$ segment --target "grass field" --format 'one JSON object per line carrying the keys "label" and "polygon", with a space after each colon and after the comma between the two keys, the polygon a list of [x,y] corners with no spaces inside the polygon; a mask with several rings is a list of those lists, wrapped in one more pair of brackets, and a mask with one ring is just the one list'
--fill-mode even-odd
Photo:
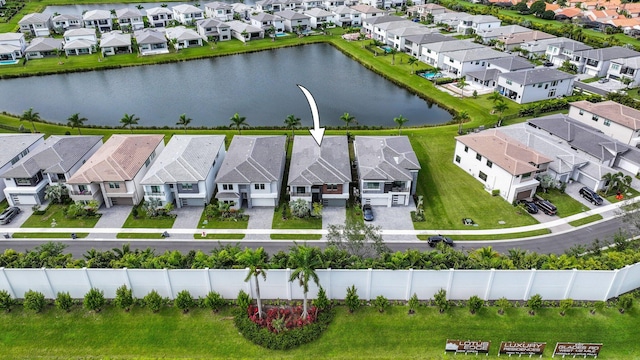
{"label": "grass field", "polygon": [[26,228],[39,228],[48,227],[71,228],[93,228],[99,219],[99,217],[77,218],[70,219],[64,216],[63,209],[67,206],[65,205],[50,204],[43,215],[32,215],[25,221],[21,227]]}
{"label": "grass field", "polygon": [[393,306],[382,314],[372,307],[364,307],[350,315],[343,306],[336,309],[337,315],[327,331],[317,341],[289,351],[270,351],[257,346],[242,337],[234,327],[230,310],[226,309],[217,314],[201,309],[194,309],[185,314],[175,308],[168,307],[153,315],[148,309],[134,308],[129,313],[109,307],[96,314],[77,307],[68,314],[49,306],[42,314],[25,313],[19,306],[9,313],[0,313],[0,359],[33,359],[37,358],[58,359],[81,358],[140,359],[172,358],[214,359],[450,359],[452,355],[443,355],[446,339],[477,340],[492,341],[490,354],[495,357],[500,341],[533,341],[546,342],[545,358],[550,358],[553,347],[557,341],[604,343],[599,359],[611,360],[635,359],[640,349],[637,339],[640,335],[638,311],[633,309],[621,315],[615,308],[607,308],[601,313],[591,315],[588,308],[575,307],[569,310],[565,316],[560,316],[558,308],[545,308],[538,311],[535,316],[528,315],[526,308],[509,308],[504,315],[498,315],[496,307],[484,308],[474,316],[465,308],[455,307],[440,315],[435,307],[419,307],[415,315],[407,315],[407,306]]}

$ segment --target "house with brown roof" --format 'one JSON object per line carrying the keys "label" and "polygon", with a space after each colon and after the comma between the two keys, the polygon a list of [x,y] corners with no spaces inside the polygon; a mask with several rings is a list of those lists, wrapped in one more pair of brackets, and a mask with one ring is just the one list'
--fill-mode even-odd
{"label": "house with brown roof", "polygon": [[636,146],[640,141],[640,111],[630,107],[609,100],[597,103],[593,103],[586,101],[578,101],[570,104],[569,117],[594,128],[611,137],[619,141],[632,146]]}
{"label": "house with brown roof", "polygon": [[108,141],[76,171],[72,177],[67,180],[71,200],[87,202],[95,199],[100,204],[104,203],[108,208],[114,205],[135,205],[142,201],[144,193],[141,181],[156,157],[165,147],[163,135],[127,135],[117,134],[110,137]]}
{"label": "house with brown roof", "polygon": [[533,197],[539,184],[536,176],[545,174],[548,166],[553,160],[516,140],[495,129],[491,129],[480,132],[456,137],[456,144],[453,163],[458,166],[483,184],[485,190],[492,193],[497,190],[500,196],[510,202],[520,199]]}

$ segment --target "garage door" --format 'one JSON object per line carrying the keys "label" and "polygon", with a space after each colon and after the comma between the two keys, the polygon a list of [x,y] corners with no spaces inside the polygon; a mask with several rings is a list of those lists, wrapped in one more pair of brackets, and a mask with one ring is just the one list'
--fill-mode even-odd
{"label": "garage door", "polygon": [[591,189],[595,189],[596,185],[596,180],[593,179],[581,173],[580,173],[577,179],[576,178],[577,182],[581,183]]}
{"label": "garage door", "polygon": [[35,196],[33,195],[12,195],[11,197],[14,204],[15,205],[34,205],[38,204]]}
{"label": "garage door", "polygon": [[363,198],[362,204],[368,204],[372,206],[387,206],[388,202],[388,199],[386,198]]}
{"label": "garage door", "polygon": [[344,199],[323,199],[323,206],[326,207],[345,207],[346,205],[346,200]]}
{"label": "garage door", "polygon": [[131,198],[111,198],[111,201],[112,205],[133,205],[133,199]]}
{"label": "garage door", "polygon": [[269,198],[265,199],[252,199],[252,206],[255,207],[271,207],[275,206],[274,203],[273,199],[267,199]]}
{"label": "garage door", "polygon": [[182,198],[184,199],[180,199],[181,203],[181,206],[204,206],[204,203],[202,199],[194,198]]}
{"label": "garage door", "polygon": [[520,200],[532,197],[532,190],[525,190],[527,191],[522,191],[517,193],[516,196],[516,200]]}

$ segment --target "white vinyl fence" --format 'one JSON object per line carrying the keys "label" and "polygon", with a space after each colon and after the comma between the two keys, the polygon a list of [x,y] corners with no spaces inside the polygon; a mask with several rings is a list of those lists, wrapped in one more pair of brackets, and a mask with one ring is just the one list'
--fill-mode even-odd
{"label": "white vinyl fence", "polygon": [[[440,289],[445,289],[449,300],[466,300],[475,294],[487,301],[505,297],[510,300],[528,300],[533,294],[539,294],[546,300],[574,299],[595,301],[608,299],[640,287],[640,263],[617,270],[605,271],[577,270],[366,270],[341,270],[325,269],[317,270],[321,285],[330,299],[345,299],[347,286],[355,285],[361,299],[370,300],[382,295],[391,300],[408,300],[415,292],[420,300],[432,299]],[[7,291],[15,298],[22,298],[27,290],[39,291],[49,298],[55,298],[58,292],[69,292],[73,298],[82,298],[92,288],[103,290],[106,298],[114,298],[117,288],[124,285],[132,289],[134,297],[141,298],[152,290],[156,290],[161,296],[174,299],[179,291],[188,290],[193,297],[205,297],[209,291],[219,292],[225,299],[235,299],[239,291],[244,290],[254,298],[254,281],[244,282],[248,270],[202,269],[157,270],[141,269],[20,269],[0,268],[0,288]],[[297,281],[289,282],[291,269],[268,270],[266,280],[260,279],[260,291],[262,299],[302,299],[303,293]],[[315,298],[318,289],[315,284],[310,284],[309,298]]]}

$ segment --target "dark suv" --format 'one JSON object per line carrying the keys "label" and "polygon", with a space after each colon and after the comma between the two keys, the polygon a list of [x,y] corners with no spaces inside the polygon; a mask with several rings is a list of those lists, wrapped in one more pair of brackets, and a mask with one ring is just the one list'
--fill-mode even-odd
{"label": "dark suv", "polygon": [[582,187],[579,191],[579,194],[585,199],[594,204],[599,206],[603,204],[603,199],[594,191],[586,187]]}
{"label": "dark suv", "polygon": [[431,247],[435,247],[437,244],[442,242],[450,246],[454,246],[453,240],[451,238],[440,235],[436,235],[428,237],[428,245]]}
{"label": "dark suv", "polygon": [[0,215],[0,224],[4,225],[8,224],[20,213],[20,209],[17,207],[9,207],[3,211]]}
{"label": "dark suv", "polygon": [[550,202],[546,200],[538,198],[536,198],[534,202],[535,202],[535,204],[538,208],[540,210],[546,214],[552,216],[552,215],[556,215],[557,211],[557,208]]}
{"label": "dark suv", "polygon": [[522,199],[523,200],[518,200],[518,204],[522,204],[523,206],[529,214],[537,214],[538,212],[538,208],[533,202],[528,200]]}

